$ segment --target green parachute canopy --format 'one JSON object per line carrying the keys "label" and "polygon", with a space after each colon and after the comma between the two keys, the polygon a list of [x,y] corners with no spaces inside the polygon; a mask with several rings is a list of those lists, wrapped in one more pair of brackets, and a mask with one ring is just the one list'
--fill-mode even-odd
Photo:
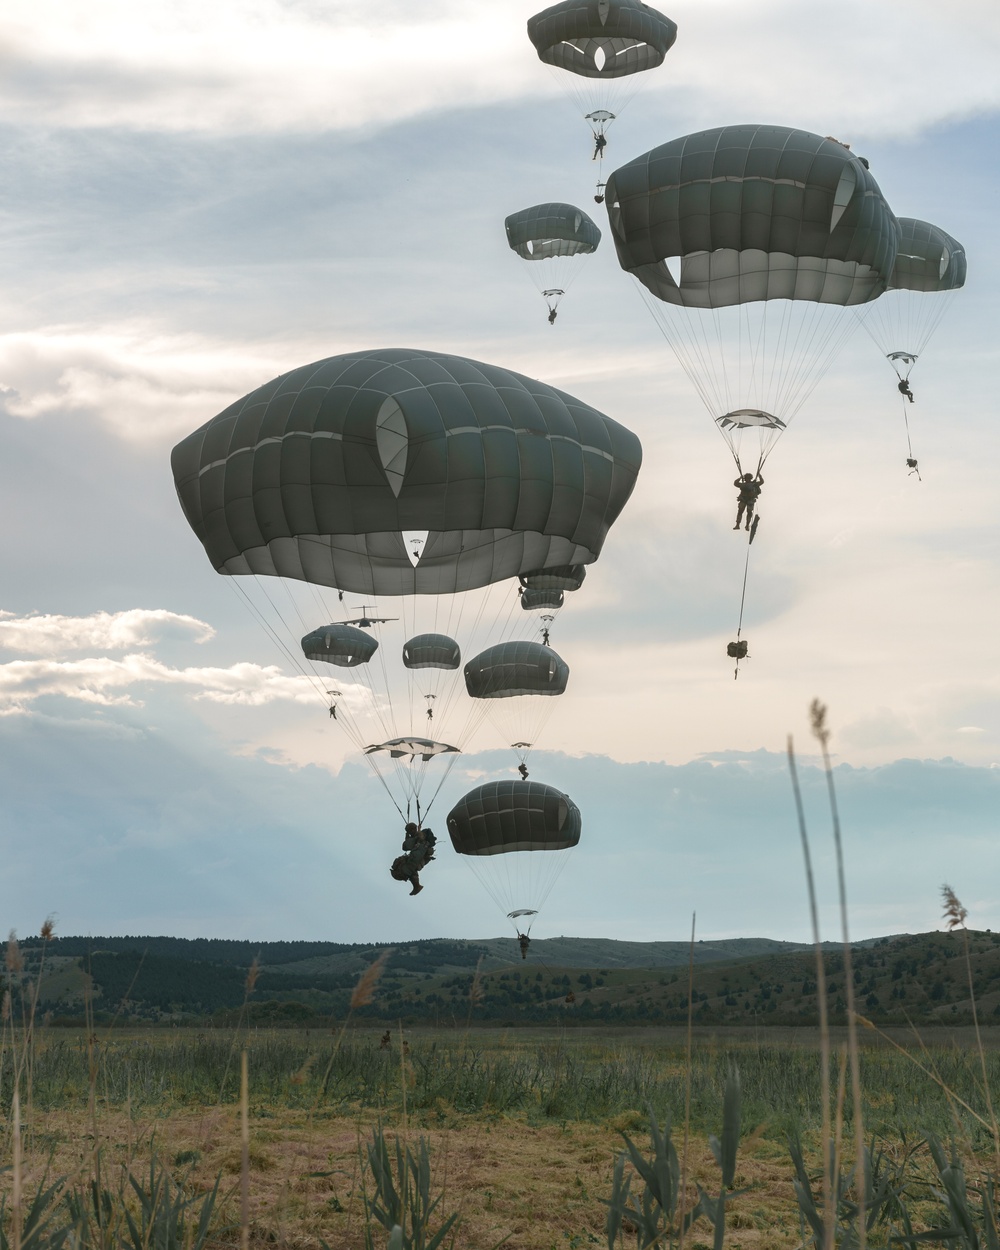
{"label": "green parachute canopy", "polygon": [[448,670],[457,669],[461,662],[461,651],[458,643],[447,635],[436,633],[424,633],[408,639],[404,644],[402,652],[403,664],[407,669],[416,670],[428,668]]}
{"label": "green parachute canopy", "polygon": [[[383,349],[336,356],[294,370],[251,392],[177,445],[171,455],[175,482],[183,510],[217,572],[233,575],[273,574],[366,595],[422,595],[464,591],[551,566],[593,562],[599,554],[608,530],[632,491],[641,460],[638,438],[617,422],[560,390],[502,368],[447,354],[406,349]],[[419,536],[419,554],[407,549],[412,535]]]}
{"label": "green parachute canopy", "polygon": [[900,217],[901,238],[887,291],[878,301],[859,310],[859,316],[868,332],[895,371],[900,381],[906,381],[916,360],[924,353],[931,338],[949,309],[957,291],[964,286],[967,275],[967,258],[963,245],[940,227],[920,219]]}
{"label": "green parachute canopy", "polygon": [[920,292],[948,292],[964,286],[967,274],[967,260],[964,247],[951,235],[931,223],[901,216],[898,220],[901,234],[897,255],[888,286],[888,290],[906,290]]}
{"label": "green parachute canopy", "polygon": [[608,179],[606,201],[620,264],[660,300],[691,308],[713,308],[776,299],[801,300],[847,306],[876,298],[887,286],[898,251],[899,227],[873,176],[862,162],[840,142],[786,126],[738,125],[703,131],[672,140],[618,168]]}
{"label": "green parachute canopy", "polygon": [[540,59],[547,64],[579,76],[592,79],[614,79],[647,71],[660,65],[676,39],[677,25],[663,14],[637,0],[564,0],[529,18],[527,25],[528,36]]}
{"label": "green parachute canopy", "polygon": [[843,309],[875,301],[887,287],[896,258],[900,227],[865,162],[839,141],[792,127],[736,124],[675,138],[618,168],[607,180],[607,207],[620,265],[637,279],[645,301],[740,466],[744,432],[753,439],[758,468],[828,368],[856,322]]}
{"label": "green parachute canopy", "polygon": [[456,853],[468,856],[495,856],[526,852],[548,852],[568,849],[578,844],[582,826],[582,819],[578,808],[567,795],[553,787],[534,781],[523,782],[503,779],[485,783],[466,794],[449,813],[446,824]]}
{"label": "green parachute canopy", "polygon": [[558,696],[565,692],[569,676],[569,667],[551,648],[533,641],[509,641],[492,646],[466,663],[464,672],[467,691],[470,697],[478,699],[510,699],[516,696]]}
{"label": "green parachute canopy", "polygon": [[363,630],[347,624],[334,623],[313,630],[301,639],[302,651],[306,658],[313,661],[323,661],[339,667],[354,667],[368,662],[379,647],[377,640]]}
{"label": "green parachute canopy", "polygon": [[454,848],[468,864],[503,914],[514,920],[537,913],[544,903],[581,836],[582,821],[579,809],[567,795],[551,786],[533,781],[498,780],[482,784],[464,796],[447,816],[447,827]]}
{"label": "green parachute canopy", "polygon": [[563,258],[593,253],[601,240],[601,230],[583,210],[567,203],[544,203],[520,210],[505,218],[505,228],[509,247],[521,258],[536,263],[552,258]]}

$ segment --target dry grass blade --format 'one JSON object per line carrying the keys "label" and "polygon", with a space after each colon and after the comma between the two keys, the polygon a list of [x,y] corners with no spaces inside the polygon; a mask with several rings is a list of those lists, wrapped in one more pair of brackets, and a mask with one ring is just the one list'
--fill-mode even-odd
{"label": "dry grass blade", "polygon": [[[787,755],[804,858],[815,954],[820,1041],[820,1072],[823,1156],[822,1189],[823,1206],[824,1250],[833,1250],[835,1229],[835,1215],[828,1153],[831,1136],[830,1105],[830,1035],[826,986],[825,963],[822,950],[815,885],[807,827],[796,763],[792,735],[787,738]],[[824,732],[823,720],[818,715],[820,708],[825,718],[825,709],[820,705],[813,719],[813,733]]]}
{"label": "dry grass blade", "polygon": [[846,885],[841,828],[829,744],[831,735],[827,719],[827,706],[815,698],[810,706],[811,729],[821,746],[835,844],[844,967],[844,979],[848,1032],[848,1050],[851,1078],[853,1122],[855,1142],[855,1184],[859,1210],[856,1223],[859,1250],[866,1250],[867,1226],[865,1211],[865,1153],[860,1068],[860,1053],[858,1047],[852,957],[849,932]]}
{"label": "dry grass blade", "polygon": [[365,970],[359,979],[352,992],[350,1002],[351,1011],[370,1004],[374,998],[376,988],[385,968],[386,962],[392,950],[388,949],[380,954]]}

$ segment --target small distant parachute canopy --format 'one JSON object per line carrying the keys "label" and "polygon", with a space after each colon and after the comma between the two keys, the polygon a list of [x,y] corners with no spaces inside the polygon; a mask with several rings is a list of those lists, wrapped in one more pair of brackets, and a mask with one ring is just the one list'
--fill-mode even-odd
{"label": "small distant parachute canopy", "polygon": [[659,66],[676,39],[677,25],[656,10],[636,0],[563,0],[530,18],[527,24],[528,36],[542,62],[582,77],[596,79],[612,79],[639,73]]}
{"label": "small distant parachute canopy", "polygon": [[519,852],[556,851],[570,848],[578,844],[583,824],[579,810],[568,796],[553,787],[532,781],[497,780],[485,783],[465,795],[448,815],[447,826],[456,853],[468,856],[495,856]]}
{"label": "small distant parachute canopy", "polygon": [[558,696],[565,692],[569,676],[569,667],[551,648],[532,641],[510,641],[490,647],[466,663],[464,671],[466,686],[470,697],[477,699],[505,699],[520,696]]}
{"label": "small distant parachute canopy", "polygon": [[948,292],[964,286],[967,274],[967,261],[964,247],[948,233],[931,223],[917,219],[899,217],[901,238],[888,289],[924,292]]}
{"label": "small distant parachute canopy", "polygon": [[354,667],[368,662],[378,648],[378,641],[369,633],[350,625],[335,623],[311,631],[300,640],[305,657],[314,661],[322,661],[341,667]]}
{"label": "small distant parachute canopy", "polygon": [[565,566],[556,566],[524,574],[520,579],[521,585],[525,590],[564,591],[574,591],[580,588],[586,576],[586,568],[582,565],[569,565]]}
{"label": "small distant parachute canopy", "polygon": [[509,248],[524,260],[530,262],[528,275],[542,294],[551,313],[558,307],[559,301],[579,272],[583,259],[595,251],[601,239],[601,230],[583,210],[567,203],[544,203],[520,210],[504,219]]}
{"label": "small distant parachute canopy", "polygon": [[509,215],[504,221],[509,247],[525,260],[536,262],[555,257],[567,257],[595,252],[601,238],[601,231],[584,211],[570,204],[555,202],[535,205]]}
{"label": "small distant parachute canopy", "polygon": [[365,748],[365,755],[381,751],[387,752],[394,759],[406,758],[411,759],[419,758],[426,763],[438,755],[460,753],[460,748],[444,743],[422,738],[411,737],[391,739],[385,742],[371,745]]}
{"label": "small distant parachute canopy", "polygon": [[781,126],[741,125],[712,129],[674,139],[618,168],[608,179],[606,198],[619,260],[658,300],[691,308],[715,308],[778,299],[846,305],[860,304],[878,297],[889,282],[898,249],[899,227],[871,172],[843,144],[805,131]]}
{"label": "small distant parachute canopy", "polygon": [[523,588],[520,597],[520,605],[523,611],[548,611],[555,612],[562,608],[564,601],[564,592],[560,590],[543,590],[531,588]]}
{"label": "small distant parachute canopy", "polygon": [[454,640],[446,635],[434,633],[424,633],[413,637],[404,644],[402,652],[403,664],[408,669],[439,669],[450,670],[457,669],[461,663],[461,654],[459,644]]}
{"label": "small distant parachute canopy", "polygon": [[899,218],[901,238],[888,290],[877,302],[858,311],[866,329],[894,369],[901,383],[907,381],[914,363],[923,353],[967,276],[967,258],[963,245],[941,228],[921,219]]}
{"label": "small distant parachute canopy", "polygon": [[508,913],[508,918],[514,920],[526,916],[532,916],[538,914],[536,909],[522,908]]}

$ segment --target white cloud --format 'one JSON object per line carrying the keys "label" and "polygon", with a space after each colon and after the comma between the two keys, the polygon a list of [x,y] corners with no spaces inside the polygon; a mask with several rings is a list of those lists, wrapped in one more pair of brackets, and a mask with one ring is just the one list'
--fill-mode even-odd
{"label": "white cloud", "polygon": [[33,701],[46,696],[59,696],[105,706],[143,706],[132,690],[136,686],[168,685],[195,688],[197,698],[217,703],[257,706],[281,700],[313,704],[318,695],[307,678],[286,676],[275,666],[239,663],[226,668],[210,667],[172,668],[144,654],[129,654],[120,659],[99,657],[70,661],[43,659],[11,662],[0,666],[0,714],[25,712]]}
{"label": "white cloud", "polygon": [[132,609],[115,613],[100,612],[84,617],[39,614],[20,617],[0,609],[0,648],[50,657],[84,649],[120,650],[145,646],[165,637],[178,636],[201,643],[211,639],[215,632],[211,626],[191,616],[160,609]]}
{"label": "white cloud", "polygon": [[0,402],[7,414],[28,420],[59,412],[98,418],[121,435],[132,440],[156,439],[188,432],[231,403],[233,399],[281,372],[282,362],[268,359],[256,344],[223,345],[192,335],[166,335],[138,323],[100,328],[54,327],[0,336]]}
{"label": "white cloud", "polygon": [[[434,110],[507,102],[556,92],[555,79],[536,59],[523,25],[540,0],[426,6],[337,0],[323,6],[277,0],[220,0],[208,7],[195,0],[150,0],[139,6],[119,0],[10,0],[5,8],[5,65],[0,110],[50,126],[107,127],[165,131],[260,132],[341,130],[413,117]],[[977,0],[961,0],[948,8],[890,0],[848,0],[835,9],[807,0],[760,0],[751,6],[734,0],[678,0],[664,6],[679,25],[679,38],[663,70],[651,77],[650,89],[671,95],[673,116],[785,117],[792,109],[805,124],[849,126],[868,135],[914,133],[934,123],[998,107],[1000,78],[995,69],[1000,38],[996,6]]]}

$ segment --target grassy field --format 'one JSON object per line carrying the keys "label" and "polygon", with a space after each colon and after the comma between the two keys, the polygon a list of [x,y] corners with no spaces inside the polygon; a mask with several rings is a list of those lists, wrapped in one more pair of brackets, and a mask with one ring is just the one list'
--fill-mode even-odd
{"label": "grassy field", "polygon": [[[820,1128],[819,1055],[814,1036],[805,1031],[755,1037],[752,1030],[697,1030],[688,1067],[683,1030],[411,1030],[392,1033],[384,1049],[379,1030],[290,1031],[99,1030],[94,1033],[39,1028],[21,1107],[22,1188],[30,1196],[46,1171],[78,1186],[91,1181],[98,1166],[110,1193],[128,1169],[145,1176],[152,1152],[187,1184],[188,1197],[205,1196],[222,1176],[209,1242],[239,1244],[242,1158],[239,1056],[247,1051],[247,1225],[254,1244],[364,1247],[374,1180],[366,1149],[378,1125],[416,1151],[421,1136],[428,1145],[432,1194],[442,1196],[439,1214],[460,1213],[453,1244],[478,1250],[499,1243],[524,1250],[607,1244],[607,1206],[624,1131],[645,1151],[649,1109],[673,1124],[675,1147],[681,1152],[686,1101],[690,1099],[687,1209],[697,1201],[696,1183],[719,1190],[719,1170],[707,1140],[723,1131],[723,1088],[734,1065],[740,1074],[742,1132],[727,1219],[725,1244],[735,1249],[793,1247],[803,1239],[788,1141],[802,1138],[808,1162],[818,1168]],[[896,1168],[911,1217],[931,1227],[940,1222],[929,1185],[933,1168],[924,1133],[956,1141],[972,1181],[992,1163],[992,1136],[972,1113],[986,1114],[977,1052],[956,1037],[910,1048],[951,1092],[877,1035],[867,1034],[861,1057],[865,1126],[888,1168]],[[6,1122],[1,1165],[12,1162],[13,1036],[5,1036],[0,1101]],[[702,1215],[687,1236],[692,1250],[714,1245],[711,1222]],[[1000,1053],[986,1052],[990,1085],[1000,1089]],[[871,1242],[886,1245],[897,1225],[872,1228]],[[836,1036],[831,1076],[835,1090],[842,1071]],[[370,1245],[384,1246],[388,1237],[376,1224]],[[0,1176],[10,1206],[12,1171]],[[850,1098],[845,1099],[844,1136],[850,1135]]]}

